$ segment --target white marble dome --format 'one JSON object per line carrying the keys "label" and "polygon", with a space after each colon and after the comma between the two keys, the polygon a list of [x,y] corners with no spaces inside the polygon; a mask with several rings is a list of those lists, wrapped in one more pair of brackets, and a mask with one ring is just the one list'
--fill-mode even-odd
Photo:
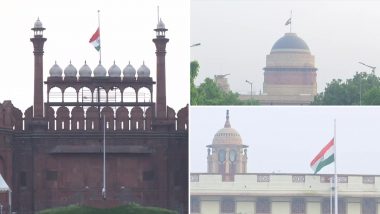
{"label": "white marble dome", "polygon": [[123,73],[124,77],[135,77],[136,73],[136,71],[134,67],[130,64],[130,61],[129,64],[123,69]]}
{"label": "white marble dome", "polygon": [[139,69],[137,71],[138,77],[149,77],[150,75],[150,69],[146,66],[144,62],[143,61],[143,65],[141,65]]}
{"label": "white marble dome", "polygon": [[71,64],[71,60],[70,63],[64,70],[64,73],[66,77],[76,77],[77,73],[77,69]]}
{"label": "white marble dome", "polygon": [[34,24],[34,28],[43,28],[42,22],[40,21],[39,16],[38,18],[35,22]]}
{"label": "white marble dome", "polygon": [[86,60],[85,63],[79,70],[79,76],[82,77],[91,77],[92,73],[92,71],[90,67],[86,64]]}
{"label": "white marble dome", "polygon": [[115,62],[114,60],[114,64],[110,67],[108,71],[108,75],[111,77],[120,77],[121,73],[121,69],[115,64]]}
{"label": "white marble dome", "polygon": [[62,69],[55,61],[55,64],[50,68],[49,72],[51,77],[62,77],[63,70]]}
{"label": "white marble dome", "polygon": [[94,69],[94,77],[106,77],[107,72],[105,68],[100,64]]}
{"label": "white marble dome", "polygon": [[229,119],[229,114],[227,110],[226,121],[224,127],[225,128],[220,129],[214,136],[213,140],[212,145],[242,145],[242,140],[240,135],[235,129],[231,128],[231,127]]}

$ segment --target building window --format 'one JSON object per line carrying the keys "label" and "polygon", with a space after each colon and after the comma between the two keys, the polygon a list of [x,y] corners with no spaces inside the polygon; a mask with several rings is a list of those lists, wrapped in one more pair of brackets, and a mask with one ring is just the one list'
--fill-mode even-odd
{"label": "building window", "polygon": [[363,176],[363,184],[375,184],[375,177],[373,176]]}
{"label": "building window", "polygon": [[291,206],[291,210],[292,212],[290,213],[295,214],[304,214],[306,209],[305,206],[306,208],[305,204],[305,200],[302,198],[294,198],[292,201]]}
{"label": "building window", "polygon": [[57,171],[55,171],[47,170],[46,173],[46,180],[51,181],[56,181],[58,176],[58,175]]}
{"label": "building window", "polygon": [[190,206],[191,208],[191,213],[199,213],[201,212],[200,207],[200,201],[199,197],[193,196],[191,196]]}
{"label": "building window", "polygon": [[225,197],[227,198],[222,198],[221,203],[221,213],[235,213],[235,200],[234,202],[233,198],[227,197],[229,198]]}
{"label": "building window", "polygon": [[[330,214],[330,198],[324,198],[322,202],[322,214]],[[346,201],[343,199],[339,199],[338,202],[338,213],[341,214],[346,214]],[[333,212],[335,211],[334,200],[335,200],[333,197],[332,202],[332,208]]]}
{"label": "building window", "polygon": [[191,174],[190,177],[190,181],[193,182],[199,182],[199,175],[197,174]]}
{"label": "building window", "polygon": [[154,180],[154,171],[152,170],[148,170],[150,171],[144,171],[143,174],[143,181],[150,181]]}
{"label": "building window", "polygon": [[20,183],[20,187],[26,187],[27,185],[27,178],[26,173],[25,171],[21,171],[19,175],[20,177],[19,176],[20,181],[19,179]]}
{"label": "building window", "polygon": [[364,198],[361,205],[362,209],[362,214],[373,214],[377,213],[377,203],[375,199],[373,198]]}
{"label": "building window", "polygon": [[270,214],[271,212],[271,201],[267,198],[258,198],[256,202],[256,213],[259,214]]}
{"label": "building window", "polygon": [[293,175],[292,178],[292,182],[295,183],[304,183],[305,181],[305,176],[303,175]]}

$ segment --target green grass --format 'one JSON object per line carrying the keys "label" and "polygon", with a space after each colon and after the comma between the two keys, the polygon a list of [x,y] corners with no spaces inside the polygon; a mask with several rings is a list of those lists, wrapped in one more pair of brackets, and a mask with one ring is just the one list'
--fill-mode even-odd
{"label": "green grass", "polygon": [[131,205],[127,205],[113,208],[105,209],[101,209],[82,206],[76,205],[71,205],[66,207],[56,208],[40,211],[39,214],[94,214],[176,214],[176,212],[161,208],[151,207],[143,207],[139,205],[135,204],[129,204]]}

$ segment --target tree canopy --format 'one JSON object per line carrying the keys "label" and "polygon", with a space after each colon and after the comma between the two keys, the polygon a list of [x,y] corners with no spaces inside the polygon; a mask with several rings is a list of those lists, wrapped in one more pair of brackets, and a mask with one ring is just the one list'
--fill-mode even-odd
{"label": "tree canopy", "polygon": [[356,73],[353,78],[343,81],[340,79],[334,79],[326,85],[325,91],[320,93],[314,98],[313,105],[380,105],[380,82],[379,78],[374,74],[368,74],[364,72]]}
{"label": "tree canopy", "polygon": [[202,83],[197,87],[194,82],[198,75],[200,67],[198,61],[192,61],[190,64],[190,71],[191,101],[191,105],[256,105],[259,103],[256,101],[247,100],[249,101],[243,101],[239,99],[239,94],[231,92],[232,91],[227,92],[223,91],[212,79],[206,78],[203,83]]}

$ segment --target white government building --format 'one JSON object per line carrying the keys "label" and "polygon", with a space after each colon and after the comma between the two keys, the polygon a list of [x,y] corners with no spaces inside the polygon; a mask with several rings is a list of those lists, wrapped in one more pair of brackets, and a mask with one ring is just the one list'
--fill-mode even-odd
{"label": "white government building", "polygon": [[[230,126],[228,111],[224,127],[215,134],[212,144],[208,146],[208,168],[207,173],[190,173],[190,205],[192,214],[287,214],[330,214],[330,200],[331,188],[330,179],[331,175],[323,174],[314,175],[310,174],[262,173],[247,173],[247,147],[243,142],[238,132]],[[338,187],[339,197],[338,208],[339,214],[375,214],[380,213],[380,175],[338,175]]]}

